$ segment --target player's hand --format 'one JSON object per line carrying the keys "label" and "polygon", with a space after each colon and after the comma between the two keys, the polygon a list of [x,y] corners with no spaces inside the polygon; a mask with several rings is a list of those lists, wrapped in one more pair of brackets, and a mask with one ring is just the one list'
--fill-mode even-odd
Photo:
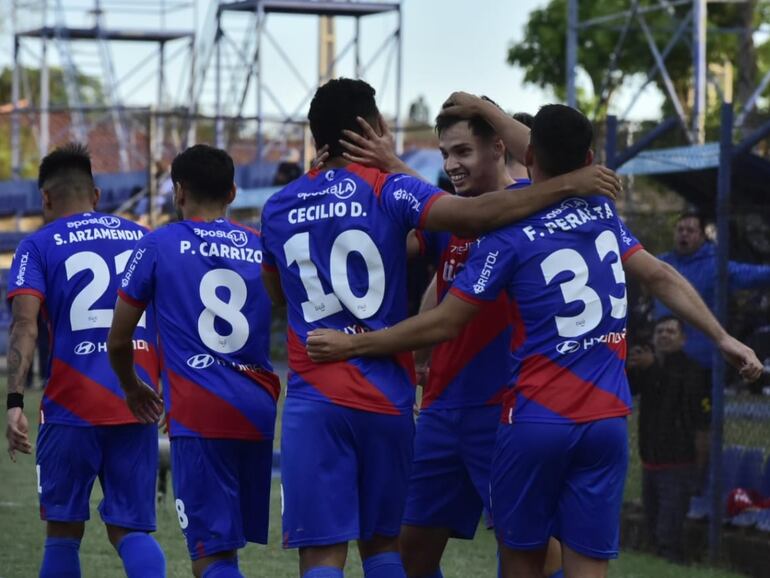
{"label": "player's hand", "polygon": [[757,380],[762,374],[764,367],[753,350],[730,335],[727,335],[719,341],[718,346],[722,354],[726,361],[739,370],[741,377],[746,381],[751,382]]}
{"label": "player's hand", "polygon": [[574,187],[576,195],[581,196],[603,195],[615,201],[622,187],[622,182],[618,175],[613,171],[601,165],[592,165],[567,173],[564,177],[570,185]]}
{"label": "player's hand", "polygon": [[378,119],[379,134],[364,118],[357,117],[357,121],[362,128],[363,136],[351,130],[343,130],[344,139],[340,139],[340,143],[347,151],[342,153],[344,158],[352,162],[379,169],[386,172],[397,172],[402,163],[395,153],[395,140],[383,118],[379,114]]}
{"label": "player's hand", "polygon": [[465,92],[457,91],[459,92],[453,92],[450,96],[442,105],[441,115],[453,116],[461,118],[470,118],[476,116],[484,116],[485,100],[479,97]]}
{"label": "player's hand", "polygon": [[352,340],[352,336],[339,331],[327,329],[316,329],[308,333],[306,341],[306,349],[311,360],[317,363],[321,363],[344,360],[352,356],[353,347]]}
{"label": "player's hand", "polygon": [[160,419],[163,413],[163,404],[162,399],[158,393],[147,384],[141,380],[137,378],[134,384],[128,387],[124,386],[127,405],[132,413],[140,423],[146,424],[157,423]]}
{"label": "player's hand", "polygon": [[31,454],[32,450],[32,445],[29,440],[28,429],[28,421],[21,407],[15,407],[7,410],[7,421],[6,434],[8,446],[8,452],[12,462],[16,461],[15,451],[27,454]]}
{"label": "player's hand", "polygon": [[328,145],[325,145],[316,151],[316,156],[312,159],[310,168],[313,170],[321,170],[324,166],[330,155]]}

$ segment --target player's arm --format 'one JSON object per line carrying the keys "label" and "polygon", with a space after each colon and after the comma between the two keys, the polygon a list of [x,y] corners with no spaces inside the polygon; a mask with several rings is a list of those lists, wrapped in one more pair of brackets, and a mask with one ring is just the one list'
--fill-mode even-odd
{"label": "player's arm", "polygon": [[34,357],[38,332],[37,320],[41,305],[41,301],[36,295],[20,294],[12,298],[12,312],[7,359],[7,422],[6,433],[9,457],[15,462],[15,451],[30,455],[32,448],[28,433],[28,421],[23,412],[23,402],[24,388]]}
{"label": "player's arm", "polygon": [[756,380],[761,375],[763,367],[753,350],[728,334],[711,312],[699,294],[685,278],[670,265],[658,259],[644,250],[638,250],[624,262],[624,269],[633,277],[645,285],[653,295],[684,321],[707,335],[717,346],[727,361],[739,370],[742,377],[750,381]]}
{"label": "player's arm", "polygon": [[515,191],[503,190],[489,193],[475,197],[463,197],[452,195],[443,195],[431,205],[422,228],[438,231],[450,231],[460,236],[469,237],[478,236],[522,219],[560,201],[565,198],[573,196],[604,195],[614,200],[621,186],[619,177],[613,171],[598,165],[591,165],[572,172],[549,179]]}
{"label": "player's arm", "polygon": [[133,336],[145,308],[137,302],[131,303],[121,297],[117,301],[107,343],[108,352],[111,365],[126,395],[126,401],[133,415],[142,423],[156,423],[161,417],[163,410],[162,400],[156,391],[142,380],[136,373],[134,362]]}
{"label": "player's arm", "polygon": [[262,278],[264,286],[274,306],[277,307],[285,306],[286,304],[285,296],[282,289],[279,273],[277,271],[263,267],[262,270]]}
{"label": "player's arm", "polygon": [[[419,310],[419,314],[435,308],[438,304],[437,291],[437,276],[435,273],[423,295]],[[419,375],[418,383],[422,384],[427,373],[432,349],[431,347],[425,347],[414,351],[415,366]]]}
{"label": "player's arm", "polygon": [[492,127],[497,135],[501,138],[509,154],[521,164],[526,164],[525,159],[526,150],[530,140],[530,129],[507,114],[497,105],[490,101],[465,92],[455,92],[443,103],[441,113],[462,118],[471,118],[477,116],[484,118]]}
{"label": "player's arm", "polygon": [[437,307],[405,320],[390,328],[367,333],[352,335],[328,329],[317,329],[309,332],[306,343],[309,356],[314,362],[327,362],[362,356],[387,356],[403,351],[410,351],[430,346],[455,338],[463,327],[473,318],[480,306],[469,302],[449,294]]}

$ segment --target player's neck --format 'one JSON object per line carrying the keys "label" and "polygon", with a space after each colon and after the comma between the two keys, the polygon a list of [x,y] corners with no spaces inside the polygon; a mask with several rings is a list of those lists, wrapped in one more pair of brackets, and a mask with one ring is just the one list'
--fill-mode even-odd
{"label": "player's neck", "polygon": [[331,168],[335,169],[342,168],[350,164],[350,161],[341,156],[336,156],[338,157],[333,157],[328,159],[324,163],[323,168]]}
{"label": "player's neck", "polygon": [[226,206],[214,206],[191,203],[182,207],[182,215],[185,220],[191,220],[209,222],[224,218],[226,217]]}
{"label": "player's neck", "polygon": [[66,218],[74,215],[96,211],[93,205],[89,203],[74,203],[52,209],[51,218],[55,220],[62,218]]}

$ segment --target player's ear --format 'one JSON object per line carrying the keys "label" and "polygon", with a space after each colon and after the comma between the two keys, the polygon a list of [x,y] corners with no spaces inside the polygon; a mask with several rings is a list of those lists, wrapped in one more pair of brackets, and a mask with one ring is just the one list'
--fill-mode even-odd
{"label": "player's ear", "polygon": [[495,160],[497,160],[501,157],[505,157],[506,151],[505,146],[501,138],[495,137],[493,144],[493,149],[495,157]]}
{"label": "player's ear", "polygon": [[230,205],[234,200],[236,195],[236,189],[237,191],[236,185],[234,182],[229,193],[226,201],[226,205]]}
{"label": "player's ear", "polygon": [[96,208],[99,200],[101,196],[101,192],[100,188],[96,187],[94,187],[93,196],[92,198],[94,211]]}
{"label": "player's ear", "polygon": [[185,200],[185,192],[182,187],[180,182],[173,182],[174,192],[174,204],[179,207],[183,207]]}
{"label": "player's ear", "polygon": [[41,194],[42,206],[44,210],[46,210],[50,211],[52,208],[51,201],[49,193],[45,189],[41,189]]}
{"label": "player's ear", "polygon": [[531,144],[528,144],[525,153],[525,164],[528,168],[533,166],[534,162],[534,156],[533,149]]}
{"label": "player's ear", "polygon": [[585,160],[585,166],[589,166],[593,164],[594,158],[594,153],[592,149],[588,149]]}

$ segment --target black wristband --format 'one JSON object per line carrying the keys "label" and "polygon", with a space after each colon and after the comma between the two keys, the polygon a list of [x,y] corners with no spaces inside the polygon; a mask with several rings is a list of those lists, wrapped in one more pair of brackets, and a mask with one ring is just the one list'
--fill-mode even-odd
{"label": "black wristband", "polygon": [[21,393],[9,393],[7,396],[7,409],[10,409],[18,407],[23,409],[24,405],[24,395]]}

